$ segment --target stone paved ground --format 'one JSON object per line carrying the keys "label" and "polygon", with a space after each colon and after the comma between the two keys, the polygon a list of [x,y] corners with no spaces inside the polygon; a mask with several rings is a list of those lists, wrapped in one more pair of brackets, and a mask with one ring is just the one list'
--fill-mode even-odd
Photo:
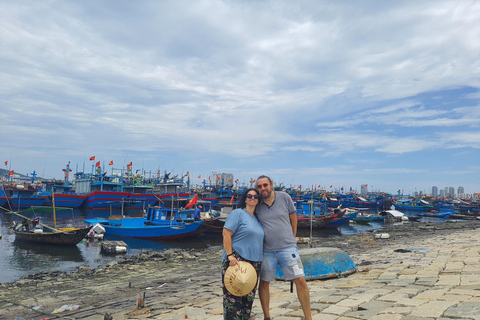
{"label": "stone paved ground", "polygon": [[[361,248],[357,237],[342,238],[341,243],[359,268],[358,272],[346,277],[308,282],[310,290],[313,319],[332,320],[383,319],[387,320],[480,319],[480,230],[477,221],[448,232],[429,227],[411,234],[407,232],[393,233],[389,239],[380,239],[377,248]],[[97,270],[81,270],[77,273],[67,275],[62,273],[41,275],[0,287],[0,319],[31,319],[52,318],[101,320],[110,316],[114,319],[162,319],[166,320],[193,319],[222,319],[222,303],[219,272],[220,249],[201,254],[182,252],[173,252],[163,255],[146,255],[128,263],[102,267]],[[290,284],[282,281],[277,281],[271,285],[272,320],[289,320],[302,319],[303,315],[295,294],[290,293]],[[65,304],[80,304],[79,310],[54,314],[50,313]],[[253,318],[264,319],[257,299],[253,309]],[[138,295],[145,293],[145,308],[136,309]],[[32,307],[41,307],[36,312]]]}

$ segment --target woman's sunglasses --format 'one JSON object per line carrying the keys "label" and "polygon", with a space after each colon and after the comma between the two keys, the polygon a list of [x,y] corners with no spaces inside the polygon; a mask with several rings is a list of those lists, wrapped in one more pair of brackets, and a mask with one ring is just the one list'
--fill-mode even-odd
{"label": "woman's sunglasses", "polygon": [[257,195],[247,194],[247,198],[249,199],[253,198],[256,199],[260,199],[260,195]]}

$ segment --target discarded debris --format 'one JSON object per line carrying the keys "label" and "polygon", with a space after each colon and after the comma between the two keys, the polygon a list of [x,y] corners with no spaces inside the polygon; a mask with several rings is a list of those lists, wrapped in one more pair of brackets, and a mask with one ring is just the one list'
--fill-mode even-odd
{"label": "discarded debris", "polygon": [[60,312],[68,311],[72,311],[76,310],[81,306],[77,305],[70,304],[66,305],[63,305],[63,306],[59,308],[54,310],[52,313],[53,314],[62,313]]}

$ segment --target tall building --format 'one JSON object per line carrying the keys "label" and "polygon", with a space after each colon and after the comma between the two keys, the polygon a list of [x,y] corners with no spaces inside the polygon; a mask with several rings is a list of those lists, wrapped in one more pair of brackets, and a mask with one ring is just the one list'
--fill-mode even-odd
{"label": "tall building", "polygon": [[368,185],[364,184],[362,184],[361,187],[361,194],[367,194],[368,192]]}
{"label": "tall building", "polygon": [[448,187],[448,194],[451,198],[452,197],[455,195],[455,191],[453,187]]}
{"label": "tall building", "polygon": [[464,192],[464,188],[463,186],[459,186],[457,190],[457,194],[458,198],[463,199],[465,196]]}
{"label": "tall building", "polygon": [[432,188],[432,196],[434,197],[438,196],[438,187],[434,186]]}
{"label": "tall building", "polygon": [[233,174],[229,173],[222,173],[212,172],[212,178],[213,182],[212,184],[216,186],[233,186],[234,184],[234,178]]}

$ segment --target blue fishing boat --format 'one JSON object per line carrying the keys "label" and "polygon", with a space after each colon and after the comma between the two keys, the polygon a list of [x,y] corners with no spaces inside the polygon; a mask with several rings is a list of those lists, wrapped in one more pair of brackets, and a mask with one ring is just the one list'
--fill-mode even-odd
{"label": "blue fishing boat", "polygon": [[359,213],[358,211],[351,209],[346,209],[345,213],[342,216],[331,221],[324,226],[324,228],[339,228],[350,220],[353,220]]}
{"label": "blue fishing boat", "polygon": [[430,211],[434,209],[435,209],[435,207],[425,200],[420,200],[416,201],[412,199],[400,199],[396,201],[393,204],[396,210],[403,210],[424,211]]}
{"label": "blue fishing boat", "polygon": [[46,201],[46,197],[40,196],[37,194],[38,190],[31,184],[24,183],[22,184],[13,184],[2,187],[7,198],[7,206],[10,210],[14,211],[18,211],[23,210],[29,208],[33,206],[42,206],[45,201]]}
{"label": "blue fishing boat", "polygon": [[424,212],[419,213],[416,215],[422,217],[426,217],[437,218],[446,219],[450,218],[450,215],[454,215],[455,213],[453,210],[452,211],[434,212],[436,211]]}
{"label": "blue fishing boat", "polygon": [[42,181],[41,187],[37,194],[40,196],[45,197],[45,201],[42,206],[53,207],[53,199],[55,199],[55,206],[58,207],[79,208],[83,203],[86,197],[86,195],[75,194],[74,190],[74,186],[69,182],[69,175],[72,170],[70,168],[70,161],[62,171],[64,172],[64,178],[63,182],[56,180]]}
{"label": "blue fishing boat", "polygon": [[108,219],[96,218],[83,220],[88,224],[93,225],[99,223],[104,227],[106,236],[112,235],[113,236],[135,238],[151,240],[166,240],[181,239],[189,237],[194,237],[199,235],[206,230],[202,227],[203,220],[188,223],[181,221],[177,221],[175,217],[168,214],[168,211],[151,209],[145,218],[142,214],[131,214],[130,216],[116,215],[111,215]]}
{"label": "blue fishing boat", "polygon": [[355,221],[357,223],[363,224],[367,224],[370,222],[384,222],[385,218],[385,216],[378,215],[365,213],[359,213],[356,217],[351,220]]}
{"label": "blue fishing boat", "polygon": [[7,198],[3,190],[0,190],[0,207],[2,207],[6,205],[7,203]]}

